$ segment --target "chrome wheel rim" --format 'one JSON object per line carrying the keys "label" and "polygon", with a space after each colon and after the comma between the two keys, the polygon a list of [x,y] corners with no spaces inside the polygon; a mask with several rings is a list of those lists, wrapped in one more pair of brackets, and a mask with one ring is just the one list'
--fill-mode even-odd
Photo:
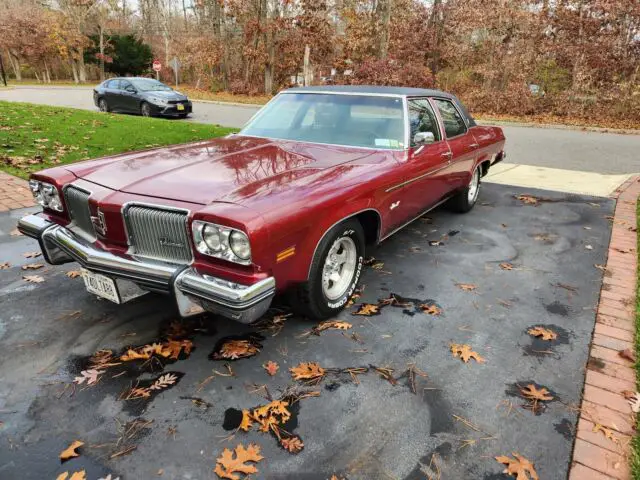
{"label": "chrome wheel rim", "polygon": [[106,102],[105,100],[101,100],[99,103],[99,108],[101,112],[105,112],[107,111]]}
{"label": "chrome wheel rim", "polygon": [[334,242],[325,260],[322,275],[322,284],[323,294],[330,300],[335,301],[344,295],[347,291],[353,279],[356,270],[357,258],[357,249],[354,241],[348,237],[342,237]]}
{"label": "chrome wheel rim", "polygon": [[150,111],[149,106],[145,104],[142,108],[142,112],[143,116],[147,116],[146,117],[150,116]]}
{"label": "chrome wheel rim", "polygon": [[468,200],[471,205],[476,201],[479,191],[480,177],[479,169],[476,169],[473,174],[468,189]]}

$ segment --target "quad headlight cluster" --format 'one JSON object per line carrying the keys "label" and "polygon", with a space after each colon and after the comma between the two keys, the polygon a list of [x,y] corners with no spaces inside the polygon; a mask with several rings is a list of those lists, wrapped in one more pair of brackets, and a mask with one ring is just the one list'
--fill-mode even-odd
{"label": "quad headlight cluster", "polygon": [[150,97],[151,102],[158,105],[164,106],[168,105],[168,100],[160,97]]}
{"label": "quad headlight cluster", "polygon": [[248,236],[242,231],[216,224],[195,220],[192,225],[192,229],[195,246],[200,253],[222,259],[241,264],[247,265],[251,264],[251,250]]}
{"label": "quad headlight cluster", "polygon": [[57,212],[63,212],[63,207],[59,192],[55,185],[35,180],[30,180],[29,185],[32,193],[37,203],[44,207]]}

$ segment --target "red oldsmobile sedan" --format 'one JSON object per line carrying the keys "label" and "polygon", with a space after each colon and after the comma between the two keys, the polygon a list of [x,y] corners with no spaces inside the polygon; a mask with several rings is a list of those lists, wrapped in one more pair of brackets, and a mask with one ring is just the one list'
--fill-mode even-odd
{"label": "red oldsmobile sedan", "polygon": [[247,324],[266,312],[276,292],[289,292],[293,305],[302,313],[316,320],[333,316],[347,303],[360,278],[366,246],[378,243],[444,201],[455,211],[468,212],[477,201],[481,179],[493,164],[505,159],[504,138],[501,128],[478,126],[456,97],[441,91],[392,87],[334,86],[298,88],[282,91],[250,120],[241,132],[225,138],[119,155],[45,170],[31,176],[30,187],[43,212],[20,219],[19,230],[39,241],[45,259],[52,264],[79,262],[88,292],[121,303],[152,290],[174,296],[181,315],[186,316],[206,310]]}

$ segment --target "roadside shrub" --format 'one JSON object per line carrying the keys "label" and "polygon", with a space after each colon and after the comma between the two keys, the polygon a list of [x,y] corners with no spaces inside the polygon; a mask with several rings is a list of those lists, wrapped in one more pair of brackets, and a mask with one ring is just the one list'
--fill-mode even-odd
{"label": "roadside shrub", "polygon": [[435,83],[433,75],[429,68],[416,62],[405,63],[396,59],[390,58],[384,59],[369,59],[362,62],[355,67],[352,75],[345,78],[349,83],[356,85],[368,84],[373,85],[414,87],[423,88],[429,88],[433,87]]}

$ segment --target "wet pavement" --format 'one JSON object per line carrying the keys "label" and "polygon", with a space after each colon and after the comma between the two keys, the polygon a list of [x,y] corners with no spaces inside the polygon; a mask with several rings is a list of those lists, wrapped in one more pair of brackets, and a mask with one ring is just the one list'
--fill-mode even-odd
{"label": "wet pavement", "polygon": [[[262,328],[240,325],[209,316],[180,323],[169,299],[149,294],[121,307],[86,294],[81,278],[68,278],[64,273],[78,268],[72,264],[24,272],[20,266],[42,262],[42,258],[23,258],[23,253],[38,250],[35,241],[9,234],[21,212],[0,215],[0,261],[12,264],[0,276],[0,479],[54,479],[60,472],[85,469],[89,480],[109,475],[123,479],[216,479],[213,469],[223,449],[256,442],[264,455],[253,478],[290,479],[328,479],[332,474],[351,479],[468,478],[490,480],[506,478],[494,456],[518,452],[534,463],[540,479],[566,478],[602,274],[593,264],[605,264],[613,200],[485,184],[478,205],[470,214],[457,215],[440,208],[401,231],[369,253],[377,259],[362,275],[362,296],[336,319],[353,324],[349,330],[328,329],[312,335],[315,323],[292,316],[270,325],[269,318],[287,313],[286,305],[269,313]],[[192,342],[192,351],[180,350],[177,359],[160,356],[108,366],[95,386],[71,384],[98,350],[111,349],[116,359],[129,348],[169,340]],[[298,399],[283,430],[305,442],[299,454],[285,452],[274,434],[260,432],[255,425],[247,432],[237,429],[242,412],[293,395]],[[211,359],[229,337],[244,339],[249,334],[259,351],[252,357],[232,361]],[[327,370],[316,386],[294,381],[288,370],[302,362],[316,362]],[[169,372],[173,381],[144,398],[130,399],[132,387],[145,389]],[[465,363],[451,353],[451,344],[467,345],[485,361]],[[552,401],[528,402],[521,390],[529,385],[549,391]],[[74,439],[84,442],[80,456],[61,464],[58,456]],[[383,305],[376,316],[353,316],[362,303]],[[553,331],[557,337],[547,341],[527,334],[534,326]],[[541,200],[532,206],[514,197],[525,192]],[[281,367],[272,378],[262,366],[271,360]],[[44,282],[31,284],[21,279],[24,274],[43,276]]]}

